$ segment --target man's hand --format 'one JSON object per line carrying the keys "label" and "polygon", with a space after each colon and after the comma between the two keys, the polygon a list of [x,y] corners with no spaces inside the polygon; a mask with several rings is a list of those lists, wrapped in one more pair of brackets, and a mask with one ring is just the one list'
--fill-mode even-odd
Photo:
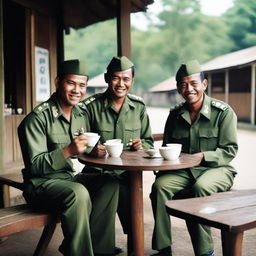
{"label": "man's hand", "polygon": [[192,155],[200,158],[201,159],[200,164],[204,159],[204,154],[201,152],[197,152],[199,153],[192,154]]}
{"label": "man's hand", "polygon": [[142,143],[140,138],[135,138],[137,139],[130,139],[130,142],[128,144],[132,150],[138,150],[142,149]]}
{"label": "man's hand", "polygon": [[83,153],[87,147],[88,143],[87,139],[85,135],[79,135],[81,136],[76,136],[72,141],[67,147],[63,148],[63,154],[65,158],[69,158],[69,157]]}
{"label": "man's hand", "polygon": [[90,155],[94,157],[102,157],[106,155],[106,149],[104,145],[98,144],[100,145],[96,145],[91,152]]}

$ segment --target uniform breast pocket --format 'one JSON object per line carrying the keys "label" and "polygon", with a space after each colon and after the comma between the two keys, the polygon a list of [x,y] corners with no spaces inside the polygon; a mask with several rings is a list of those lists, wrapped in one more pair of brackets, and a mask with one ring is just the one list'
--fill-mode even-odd
{"label": "uniform breast pocket", "polygon": [[218,131],[214,129],[201,129],[199,130],[200,146],[200,150],[203,151],[209,151],[216,150],[218,143]]}
{"label": "uniform breast pocket", "polygon": [[48,139],[48,146],[50,150],[53,150],[58,148],[62,148],[70,144],[71,142],[70,137],[69,139],[68,135],[64,134],[51,134]]}
{"label": "uniform breast pocket", "polygon": [[112,126],[105,126],[103,127],[102,127],[99,129],[100,139],[101,142],[105,142],[106,140],[113,139],[114,133],[114,127]]}
{"label": "uniform breast pocket", "polygon": [[168,142],[171,143],[178,143],[182,144],[182,151],[188,153],[189,151],[189,131],[187,130],[174,130],[172,134],[171,134]]}
{"label": "uniform breast pocket", "polygon": [[125,142],[126,140],[127,142],[131,139],[140,138],[141,134],[141,127],[140,125],[135,123],[136,124],[131,125],[133,126],[126,125],[125,130],[125,135],[124,133],[125,138]]}

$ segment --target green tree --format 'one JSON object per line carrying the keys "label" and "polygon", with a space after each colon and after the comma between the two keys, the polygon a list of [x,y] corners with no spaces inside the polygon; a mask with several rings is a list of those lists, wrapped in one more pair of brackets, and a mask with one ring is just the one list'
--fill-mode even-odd
{"label": "green tree", "polygon": [[69,35],[65,35],[65,59],[70,59],[77,58],[85,60],[88,66],[90,77],[93,77],[105,71],[107,65],[111,58],[116,55],[117,50],[117,46],[116,39],[117,41],[116,32],[116,27],[115,20],[109,20],[109,21],[98,23],[94,25],[81,29],[76,30],[72,29],[71,30]]}
{"label": "green tree", "polygon": [[230,26],[229,35],[234,45],[232,50],[237,50],[256,45],[256,0],[234,0],[234,6],[228,10],[226,14],[225,13],[226,23]]}

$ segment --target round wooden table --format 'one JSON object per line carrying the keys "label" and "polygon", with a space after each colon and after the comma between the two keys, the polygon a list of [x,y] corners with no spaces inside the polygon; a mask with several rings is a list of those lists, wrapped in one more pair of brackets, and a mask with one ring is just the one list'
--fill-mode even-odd
{"label": "round wooden table", "polygon": [[135,151],[131,151],[127,150],[122,153],[120,157],[115,158],[106,156],[101,158],[97,158],[91,157],[87,155],[79,155],[78,160],[82,163],[91,166],[100,167],[107,170],[125,170],[131,172],[131,187],[130,191],[131,195],[131,210],[132,226],[133,236],[134,256],[144,256],[144,233],[143,210],[143,199],[142,176],[142,171],[171,170],[183,169],[193,167],[199,165],[200,161],[200,158],[187,154],[181,153],[179,159],[175,160],[165,160],[161,157],[155,158],[149,158],[143,150]]}

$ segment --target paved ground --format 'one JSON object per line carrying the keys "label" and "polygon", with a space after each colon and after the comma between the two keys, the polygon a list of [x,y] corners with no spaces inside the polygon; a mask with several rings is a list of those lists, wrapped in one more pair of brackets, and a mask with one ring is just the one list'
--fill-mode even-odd
{"label": "paved ground", "polygon": [[[237,158],[233,161],[233,165],[238,169],[238,174],[235,180],[234,188],[239,189],[243,189],[256,188],[256,171],[254,162],[255,156],[256,136],[256,132],[243,130],[238,130],[239,151]],[[41,229],[18,233],[17,234],[10,236],[6,242],[0,245],[0,256],[27,256],[32,255],[37,241],[38,241],[40,235]],[[184,221],[173,217],[172,220],[172,228],[174,244],[173,245],[173,256],[193,256],[192,248],[189,236],[188,235]],[[153,224],[153,220],[149,197],[150,187],[154,180],[154,175],[150,172],[144,172],[144,204],[145,242],[145,255],[149,255],[154,252],[151,249],[151,237]],[[164,123],[168,114],[168,109],[162,109],[150,108],[148,110],[151,120],[152,130],[154,133],[163,132]],[[256,256],[256,229],[245,232],[243,248],[243,256]],[[62,255],[56,251],[62,239],[61,227],[59,225],[47,251],[46,256],[55,256]],[[116,231],[116,244],[126,249],[126,238],[123,234],[119,222],[117,218]],[[216,256],[222,256],[221,247],[220,231],[216,229],[212,229],[213,233],[216,253]],[[122,256],[126,255],[126,252],[119,255]]]}

